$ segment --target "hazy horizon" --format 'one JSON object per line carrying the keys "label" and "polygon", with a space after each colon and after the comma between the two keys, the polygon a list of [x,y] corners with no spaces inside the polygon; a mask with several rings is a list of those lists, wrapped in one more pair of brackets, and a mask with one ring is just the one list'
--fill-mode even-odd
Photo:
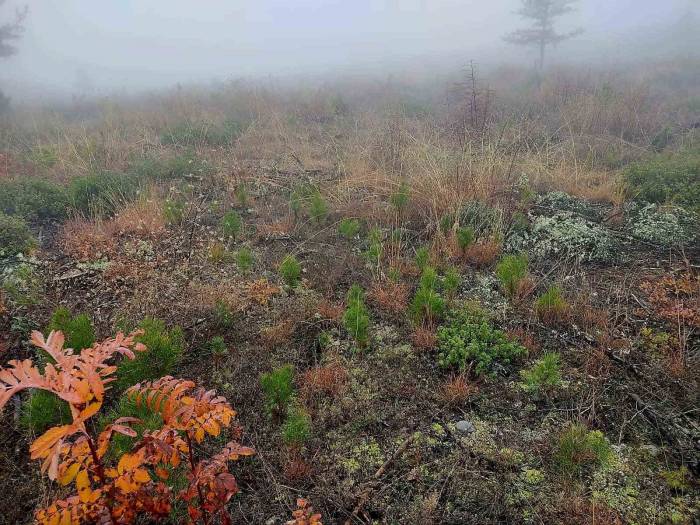
{"label": "hazy horizon", "polygon": [[[167,87],[179,83],[198,83],[244,77],[312,75],[385,71],[429,64],[460,65],[471,59],[488,64],[515,62],[530,66],[535,60],[534,50],[516,47],[502,41],[505,34],[524,25],[515,13],[518,0],[495,0],[488,2],[449,0],[368,0],[356,2],[302,0],[292,3],[279,0],[265,0],[252,5],[233,1],[211,0],[206,7],[185,0],[138,2],[134,0],[103,2],[98,6],[86,0],[39,0],[31,3],[24,36],[18,44],[19,54],[1,62],[0,87],[14,97],[59,93],[129,91]],[[698,48],[698,41],[681,41],[668,48],[668,33],[673,24],[681,24],[694,3],[687,0],[653,1],[580,0],[576,11],[560,19],[562,29],[581,27],[586,31],[574,40],[562,44],[550,54],[553,62],[588,60],[607,62],[635,58],[635,53],[675,53],[687,47],[689,53]],[[0,21],[10,18],[14,7],[25,3],[11,0],[2,9]]]}

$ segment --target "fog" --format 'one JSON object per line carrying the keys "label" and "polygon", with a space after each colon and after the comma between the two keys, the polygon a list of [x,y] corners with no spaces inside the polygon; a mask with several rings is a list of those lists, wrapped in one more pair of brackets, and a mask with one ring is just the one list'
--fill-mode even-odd
{"label": "fog", "polygon": [[[457,67],[472,59],[484,65],[508,62],[533,65],[535,50],[507,44],[501,37],[524,24],[515,13],[519,0],[247,0],[32,0],[18,55],[0,62],[0,87],[15,97],[56,93],[98,93],[112,91],[132,91],[170,86],[174,84],[260,76],[293,77],[364,72],[388,72],[429,65]],[[580,61],[603,63],[635,59],[652,60],[659,54],[688,54],[699,50],[698,0],[580,0],[577,10],[560,19],[561,30],[583,27],[585,33],[556,47],[549,63]],[[0,23],[9,19],[15,7],[26,3],[9,0],[0,13]]]}

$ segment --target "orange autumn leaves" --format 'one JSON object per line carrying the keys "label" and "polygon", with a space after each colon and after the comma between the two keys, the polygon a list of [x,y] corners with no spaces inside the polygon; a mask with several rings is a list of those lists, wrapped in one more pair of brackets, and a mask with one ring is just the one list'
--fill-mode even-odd
{"label": "orange autumn leaves", "polygon": [[[239,491],[235,478],[228,470],[228,462],[254,454],[254,450],[232,441],[219,453],[207,460],[195,461],[191,443],[202,442],[207,435],[216,436],[231,425],[236,414],[224,398],[211,391],[196,389],[194,382],[168,377],[132,387],[127,393],[138,405],[142,404],[161,417],[163,423],[160,429],[144,432],[130,451],[116,458],[110,451],[111,438],[118,433],[135,439],[139,436],[133,427],[140,420],[130,417],[118,418],[95,436],[84,423],[100,411],[107,387],[116,369],[114,357],[134,358],[134,352],[146,351],[145,347],[135,341],[138,332],[126,336],[122,334],[79,351],[63,347],[65,337],[59,332],[52,332],[46,340],[40,332],[33,332],[31,342],[49,355],[52,361],[41,370],[30,361],[10,361],[8,368],[0,369],[0,409],[14,395],[28,388],[50,391],[69,404],[72,417],[71,424],[50,428],[30,445],[31,458],[42,461],[42,471],[65,487],[74,483],[77,493],[37,511],[36,522],[57,525],[79,523],[132,523],[138,515],[146,515],[155,519],[168,517],[175,497],[187,502],[189,521],[209,523],[218,516],[224,524],[230,520],[224,509],[226,502]],[[188,480],[187,488],[175,493],[166,482],[181,467]]]}

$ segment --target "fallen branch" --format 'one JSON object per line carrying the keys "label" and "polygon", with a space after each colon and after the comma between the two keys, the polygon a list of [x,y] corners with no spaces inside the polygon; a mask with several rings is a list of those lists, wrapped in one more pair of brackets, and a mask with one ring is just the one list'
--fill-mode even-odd
{"label": "fallen branch", "polygon": [[344,525],[350,525],[353,519],[357,518],[364,505],[368,502],[375,490],[377,481],[383,476],[386,471],[399,456],[402,455],[415,438],[415,433],[412,433],[400,446],[392,456],[386,460],[368,481],[364,483],[364,488],[358,497],[358,501],[353,510],[349,518],[346,520]]}

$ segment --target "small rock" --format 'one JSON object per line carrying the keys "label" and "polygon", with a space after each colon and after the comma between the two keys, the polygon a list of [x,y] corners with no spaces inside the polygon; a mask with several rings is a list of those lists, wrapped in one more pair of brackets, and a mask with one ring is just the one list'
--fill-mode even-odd
{"label": "small rock", "polygon": [[455,428],[460,432],[466,434],[470,434],[474,432],[476,430],[473,424],[469,421],[465,420],[461,420],[456,423]]}

